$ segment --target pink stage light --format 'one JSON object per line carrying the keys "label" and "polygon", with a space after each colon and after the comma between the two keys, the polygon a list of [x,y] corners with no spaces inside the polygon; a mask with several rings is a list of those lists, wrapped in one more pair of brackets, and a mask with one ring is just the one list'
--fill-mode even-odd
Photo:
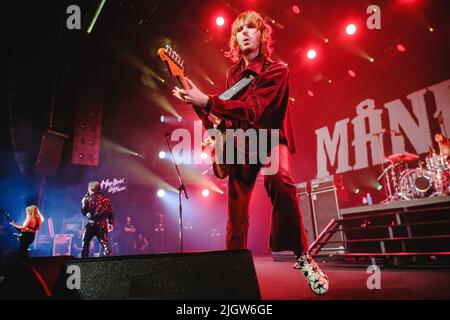
{"label": "pink stage light", "polygon": [[202,196],[204,197],[208,197],[210,195],[210,191],[207,189],[203,189],[202,192]]}
{"label": "pink stage light", "polygon": [[206,160],[208,156],[207,153],[203,152],[201,154],[201,159]]}
{"label": "pink stage light", "polygon": [[348,73],[350,77],[356,77],[356,73],[352,70],[350,70],[352,69],[348,70]]}
{"label": "pink stage light", "polygon": [[161,190],[158,190],[157,195],[159,198],[163,198],[165,195],[165,191],[163,189],[159,189]]}
{"label": "pink stage light", "polygon": [[310,59],[315,59],[317,55],[317,54],[316,50],[312,49],[310,49],[309,51],[308,49],[307,56]]}
{"label": "pink stage light", "polygon": [[293,13],[295,14],[299,14],[300,13],[300,9],[297,5],[293,5],[291,8]]}
{"label": "pink stage light", "polygon": [[355,24],[350,24],[346,26],[346,32],[348,35],[352,35],[355,34],[357,29]]}
{"label": "pink stage light", "polygon": [[216,18],[216,22],[217,26],[223,26],[225,23],[225,19],[222,17],[220,16]]}

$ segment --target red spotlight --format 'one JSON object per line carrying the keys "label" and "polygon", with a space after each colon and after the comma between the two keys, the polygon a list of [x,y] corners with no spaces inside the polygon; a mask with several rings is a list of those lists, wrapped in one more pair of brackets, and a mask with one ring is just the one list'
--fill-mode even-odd
{"label": "red spotlight", "polygon": [[355,34],[355,33],[357,29],[355,24],[348,24],[346,27],[346,32],[348,35],[352,35]]}
{"label": "red spotlight", "polygon": [[401,44],[397,44],[397,45],[396,47],[399,52],[404,52],[406,51],[406,47],[405,46]]}
{"label": "red spotlight", "polygon": [[202,196],[204,197],[208,197],[210,195],[210,191],[207,189],[203,189],[202,192]]}
{"label": "red spotlight", "polygon": [[295,14],[299,14],[300,13],[300,9],[297,5],[293,5],[291,8],[293,13]]}
{"label": "red spotlight", "polygon": [[350,77],[356,77],[356,73],[352,70],[350,70],[352,69],[348,70],[348,73]]}
{"label": "red spotlight", "polygon": [[315,59],[317,55],[317,53],[314,49],[310,49],[309,51],[308,49],[307,56],[310,59]]}
{"label": "red spotlight", "polygon": [[312,91],[308,90],[307,92],[309,96],[314,97],[314,93]]}
{"label": "red spotlight", "polygon": [[216,22],[217,26],[223,26],[225,22],[225,19],[222,17],[220,16],[216,18]]}

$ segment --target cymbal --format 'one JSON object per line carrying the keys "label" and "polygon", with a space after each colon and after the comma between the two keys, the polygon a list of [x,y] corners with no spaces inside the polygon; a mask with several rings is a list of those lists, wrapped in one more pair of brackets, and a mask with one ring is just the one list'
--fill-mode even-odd
{"label": "cymbal", "polygon": [[396,162],[400,162],[404,161],[408,162],[418,160],[419,158],[419,156],[415,154],[407,153],[401,153],[397,154],[393,154],[387,157],[384,159],[395,163]]}

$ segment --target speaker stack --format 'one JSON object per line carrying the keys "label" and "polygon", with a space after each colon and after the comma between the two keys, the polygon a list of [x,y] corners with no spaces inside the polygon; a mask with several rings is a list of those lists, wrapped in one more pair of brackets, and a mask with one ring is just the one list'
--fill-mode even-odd
{"label": "speaker stack", "polygon": [[106,299],[192,300],[243,300],[260,300],[261,296],[251,253],[246,249],[245,250],[219,251],[173,254],[166,254],[80,259],[74,259],[70,257],[54,257],[30,259],[26,262],[20,261],[10,268],[0,286],[0,296],[4,299],[73,299],[77,300]]}

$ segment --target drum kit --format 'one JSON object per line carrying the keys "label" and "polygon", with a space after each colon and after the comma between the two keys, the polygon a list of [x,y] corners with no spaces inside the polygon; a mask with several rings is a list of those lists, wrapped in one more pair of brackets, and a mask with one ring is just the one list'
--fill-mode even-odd
{"label": "drum kit", "polygon": [[393,154],[385,158],[390,164],[377,179],[379,182],[383,177],[385,180],[388,196],[382,203],[388,203],[403,200],[407,200],[425,198],[439,196],[445,196],[450,194],[450,162],[448,156],[431,152],[425,157],[425,161],[420,161],[418,168],[409,168],[408,164],[421,158],[418,155],[409,153]]}

